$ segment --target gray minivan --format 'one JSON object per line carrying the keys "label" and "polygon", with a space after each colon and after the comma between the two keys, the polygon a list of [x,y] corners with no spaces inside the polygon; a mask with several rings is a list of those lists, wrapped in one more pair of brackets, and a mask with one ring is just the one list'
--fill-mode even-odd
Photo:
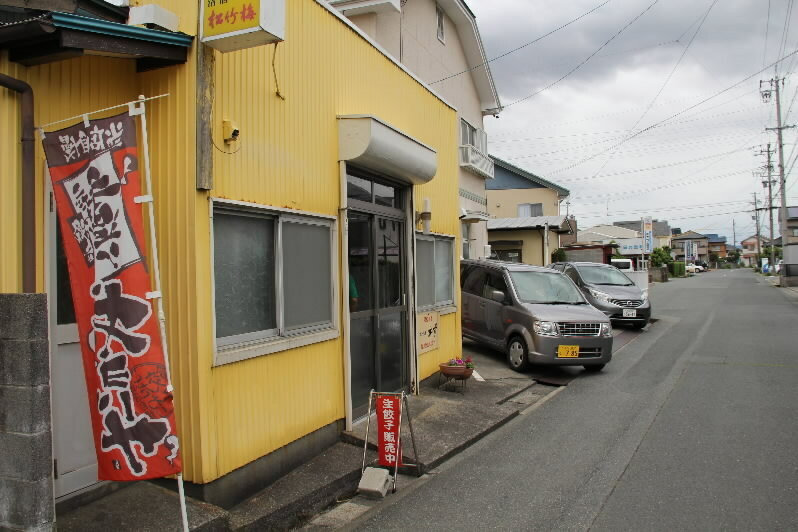
{"label": "gray minivan", "polygon": [[520,372],[531,364],[568,365],[582,365],[586,370],[599,371],[610,361],[612,354],[612,331],[609,319],[589,304],[569,278],[551,269],[523,264],[489,260],[461,260],[462,328],[463,336],[506,353],[509,367]]}

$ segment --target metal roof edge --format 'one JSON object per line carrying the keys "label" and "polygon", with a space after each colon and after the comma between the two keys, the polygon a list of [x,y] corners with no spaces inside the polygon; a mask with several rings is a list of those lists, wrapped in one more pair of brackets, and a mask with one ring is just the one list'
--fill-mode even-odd
{"label": "metal roof edge", "polygon": [[555,184],[547,180],[511,164],[493,155],[488,156],[499,166],[509,171],[514,172],[529,180],[541,185],[555,190],[562,193],[559,195],[570,196],[570,191],[563,187]]}
{"label": "metal roof edge", "polygon": [[192,44],[194,37],[181,32],[169,32],[139,27],[61,12],[50,12],[49,17],[55,27],[74,30],[152,42],[177,46],[188,47]]}
{"label": "metal roof edge", "polygon": [[[503,109],[498,94],[489,64],[476,20],[476,16],[464,0],[452,0],[462,12],[470,25],[470,29],[472,33],[468,37],[473,37],[478,49],[480,57],[479,64],[473,67],[469,67],[472,73],[477,73],[481,69],[484,73],[487,82],[490,88],[492,102],[495,102],[495,107],[489,106],[482,110],[483,115],[498,115]],[[459,26],[456,22],[454,26]]]}

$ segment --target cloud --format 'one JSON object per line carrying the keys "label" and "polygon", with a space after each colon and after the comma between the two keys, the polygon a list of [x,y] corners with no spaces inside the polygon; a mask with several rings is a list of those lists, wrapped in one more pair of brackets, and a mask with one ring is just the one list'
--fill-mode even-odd
{"label": "cloud", "polygon": [[[485,118],[491,153],[571,189],[569,212],[582,216],[580,227],[629,217],[622,213],[649,209],[655,218],[672,218],[675,225],[732,236],[732,219],[749,226],[747,213],[713,215],[748,208],[753,192],[762,193],[760,181],[751,174],[763,161],[755,156],[753,147],[776,139],[763,128],[775,126],[772,107],[759,102],[759,80],[772,78],[771,70],[617,147],[629,134],[629,129],[639,120],[638,130],[661,121],[742,80],[777,58],[785,25],[786,2],[772,2],[766,57],[763,62],[767,6],[744,0],[718,0],[672,77],[655,100],[712,1],[662,0],[574,74],[546,91],[517,104],[512,103],[551,84],[580,63],[650,4],[650,0],[626,1],[613,0],[595,12],[540,42],[490,64],[502,103],[508,106],[498,119]],[[546,33],[600,4],[601,0],[558,2],[519,0],[473,0],[468,4],[475,13],[488,57],[494,57]],[[798,47],[798,32],[791,29],[798,10],[794,10],[788,27],[787,52]],[[785,111],[796,92],[796,83],[788,75],[783,98]],[[718,208],[673,209],[677,206],[705,204],[718,201]],[[794,129],[785,133],[786,155],[795,141]],[[781,64],[781,73],[798,67],[798,59]],[[797,103],[789,118],[798,115]]]}

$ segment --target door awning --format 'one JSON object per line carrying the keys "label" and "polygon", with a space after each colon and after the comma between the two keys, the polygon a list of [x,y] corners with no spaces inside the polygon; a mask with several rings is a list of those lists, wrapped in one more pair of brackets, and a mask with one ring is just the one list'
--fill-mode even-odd
{"label": "door awning", "polygon": [[385,175],[410,185],[422,185],[432,180],[437,170],[437,154],[435,150],[375,117],[368,115],[347,115],[338,117],[339,147],[339,159]]}
{"label": "door awning", "polygon": [[27,66],[42,64],[85,55],[97,55],[135,59],[138,71],[145,71],[186,62],[189,48],[193,41],[193,37],[183,33],[157,30],[94,18],[59,12],[49,12],[35,18],[0,26],[0,48],[9,49],[9,60]]}

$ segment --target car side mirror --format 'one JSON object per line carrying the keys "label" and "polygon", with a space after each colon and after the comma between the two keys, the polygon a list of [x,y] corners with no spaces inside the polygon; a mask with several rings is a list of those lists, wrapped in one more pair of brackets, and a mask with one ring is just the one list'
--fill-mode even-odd
{"label": "car side mirror", "polygon": [[506,298],[505,293],[499,290],[492,290],[490,293],[490,299],[497,302],[504,303]]}

